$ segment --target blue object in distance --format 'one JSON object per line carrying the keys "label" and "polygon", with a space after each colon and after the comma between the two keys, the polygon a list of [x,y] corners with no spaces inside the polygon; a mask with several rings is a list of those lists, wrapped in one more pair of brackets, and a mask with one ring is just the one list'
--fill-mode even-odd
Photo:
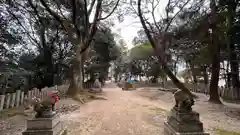
{"label": "blue object in distance", "polygon": [[132,80],[129,80],[130,83],[134,83],[136,81]]}

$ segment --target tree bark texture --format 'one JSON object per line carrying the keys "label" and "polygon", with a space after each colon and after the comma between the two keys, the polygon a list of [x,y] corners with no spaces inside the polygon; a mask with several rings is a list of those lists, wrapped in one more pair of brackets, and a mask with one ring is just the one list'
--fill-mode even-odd
{"label": "tree bark texture", "polygon": [[221,104],[221,102],[218,93],[219,74],[220,72],[220,46],[218,37],[217,32],[216,12],[216,8],[217,9],[215,0],[211,0],[210,2],[210,6],[211,10],[210,26],[212,30],[211,37],[211,43],[209,44],[209,48],[212,55],[212,69],[211,73],[212,73],[211,77],[210,88],[210,94],[209,92],[210,97],[209,101],[215,103]]}

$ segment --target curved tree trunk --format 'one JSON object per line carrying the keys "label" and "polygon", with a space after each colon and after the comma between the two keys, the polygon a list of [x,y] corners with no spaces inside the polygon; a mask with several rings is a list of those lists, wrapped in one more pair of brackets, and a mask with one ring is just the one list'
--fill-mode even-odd
{"label": "curved tree trunk", "polygon": [[66,94],[71,95],[75,95],[80,92],[83,88],[83,82],[82,84],[83,80],[82,82],[83,77],[82,73],[83,69],[82,71],[83,66],[82,61],[83,63],[82,59],[82,55],[79,53],[78,53],[80,49],[79,50],[79,46],[77,50],[76,52],[77,52],[75,60],[73,60],[72,71],[70,83],[70,85]]}
{"label": "curved tree trunk", "polygon": [[210,94],[209,92],[210,97],[209,101],[215,103],[221,104],[221,102],[218,93],[219,74],[220,72],[220,45],[217,33],[217,29],[216,10],[216,4],[215,0],[211,0],[210,4],[211,12],[211,21],[210,25],[212,30],[211,41],[212,41],[209,45],[209,50],[211,51],[212,57],[212,71],[210,86]]}
{"label": "curved tree trunk", "polygon": [[[162,68],[162,69],[168,76],[177,87],[190,96],[194,98],[196,98],[198,97],[194,94],[181,82],[180,81],[174,74],[167,65],[167,64],[164,60],[160,55],[158,51],[159,51],[155,42],[154,39],[150,33],[150,32],[147,26],[144,18],[142,14],[141,7],[141,0],[138,0],[138,4],[137,2],[138,8],[138,15],[140,19],[141,23],[148,38],[150,43],[151,43],[151,44],[158,59],[158,62],[161,64]],[[166,43],[166,41],[164,43],[165,37],[163,36],[161,37],[163,41],[161,45],[164,46]]]}

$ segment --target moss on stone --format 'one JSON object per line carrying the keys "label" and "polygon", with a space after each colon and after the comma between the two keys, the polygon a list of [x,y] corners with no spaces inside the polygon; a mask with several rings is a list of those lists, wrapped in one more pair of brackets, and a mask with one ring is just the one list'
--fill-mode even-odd
{"label": "moss on stone", "polygon": [[229,131],[222,129],[216,129],[216,134],[219,135],[240,135],[240,133],[239,132],[235,132]]}

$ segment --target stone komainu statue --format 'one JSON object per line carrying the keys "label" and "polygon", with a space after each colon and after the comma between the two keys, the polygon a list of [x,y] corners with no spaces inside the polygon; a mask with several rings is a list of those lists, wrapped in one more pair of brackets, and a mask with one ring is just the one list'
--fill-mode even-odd
{"label": "stone komainu statue", "polygon": [[174,96],[175,100],[176,103],[174,108],[180,111],[188,111],[186,112],[192,111],[192,106],[194,105],[194,101],[192,97],[191,97],[187,94],[184,92],[180,90],[176,90],[178,91],[174,92]]}
{"label": "stone komainu statue", "polygon": [[49,97],[44,98],[46,99],[40,100],[40,98],[35,98],[33,106],[34,107],[34,111],[38,114],[35,115],[36,118],[40,118],[51,117],[52,115],[53,108],[52,108],[55,104],[55,98],[48,96]]}

